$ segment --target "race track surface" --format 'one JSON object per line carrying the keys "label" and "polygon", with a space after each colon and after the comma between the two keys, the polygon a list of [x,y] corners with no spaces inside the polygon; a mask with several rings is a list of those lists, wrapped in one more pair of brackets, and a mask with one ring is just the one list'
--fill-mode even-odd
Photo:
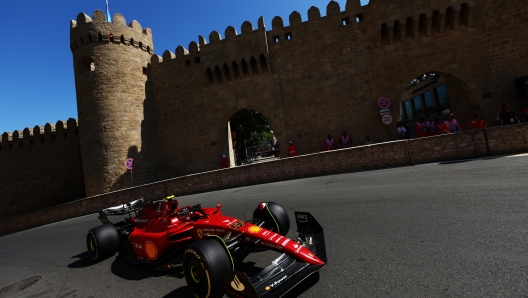
{"label": "race track surface", "polygon": [[[214,206],[221,202],[223,214],[244,218],[244,210],[250,215],[260,201],[276,201],[288,211],[293,226],[288,235],[291,239],[296,237],[293,211],[309,211],[324,227],[329,262],[327,267],[294,290],[289,297],[528,297],[528,155],[413,166],[327,176],[274,183],[207,193],[177,198],[180,204]],[[0,237],[0,289],[29,277],[42,276],[34,285],[8,297],[190,297],[185,281],[177,272],[166,274],[135,267],[113,257],[93,265],[86,252],[85,235],[89,229],[100,224],[95,214]],[[248,266],[265,267],[275,253],[261,253],[246,258]]]}

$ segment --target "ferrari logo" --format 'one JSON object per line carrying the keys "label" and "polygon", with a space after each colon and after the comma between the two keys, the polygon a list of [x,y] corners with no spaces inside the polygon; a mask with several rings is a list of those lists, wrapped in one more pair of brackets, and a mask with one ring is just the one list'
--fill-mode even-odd
{"label": "ferrari logo", "polygon": [[203,236],[203,231],[200,229],[198,229],[197,232],[199,238],[201,239]]}

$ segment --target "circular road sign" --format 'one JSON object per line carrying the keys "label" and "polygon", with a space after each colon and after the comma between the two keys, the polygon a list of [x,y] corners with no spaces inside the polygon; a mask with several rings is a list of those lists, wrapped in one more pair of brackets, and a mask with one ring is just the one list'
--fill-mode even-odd
{"label": "circular road sign", "polygon": [[380,109],[388,109],[390,107],[391,103],[388,97],[380,97],[378,100],[378,105]]}
{"label": "circular road sign", "polygon": [[133,158],[128,158],[125,162],[125,164],[126,168],[132,170],[135,166],[135,162]]}
{"label": "circular road sign", "polygon": [[386,114],[382,116],[381,119],[383,123],[383,124],[388,125],[392,124],[393,120],[393,118],[390,114]]}

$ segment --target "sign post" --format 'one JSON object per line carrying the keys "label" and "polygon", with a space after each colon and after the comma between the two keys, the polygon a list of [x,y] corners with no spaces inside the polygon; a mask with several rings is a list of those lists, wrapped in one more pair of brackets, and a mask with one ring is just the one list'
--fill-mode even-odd
{"label": "sign post", "polygon": [[391,125],[393,121],[393,118],[391,114],[389,109],[391,105],[391,100],[387,97],[380,97],[377,102],[380,109],[381,119],[383,124],[387,126],[387,129],[388,139],[390,139],[390,132],[389,125]]}
{"label": "sign post", "polygon": [[390,114],[386,114],[382,116],[382,120],[383,124],[387,125],[387,126],[391,124],[392,124],[393,120],[393,118]]}
{"label": "sign post", "polygon": [[134,185],[133,180],[133,169],[135,166],[135,162],[133,158],[128,158],[127,160],[126,158],[125,164],[126,168],[130,170],[131,176],[132,186]]}

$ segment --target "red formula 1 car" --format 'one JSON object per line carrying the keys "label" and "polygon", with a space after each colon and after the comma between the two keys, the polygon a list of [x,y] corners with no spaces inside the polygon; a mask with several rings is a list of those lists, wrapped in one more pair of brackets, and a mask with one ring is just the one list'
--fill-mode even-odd
{"label": "red formula 1 car", "polygon": [[[120,256],[133,263],[147,266],[157,270],[166,270],[177,269],[182,270],[189,287],[196,297],[221,297],[226,291],[236,297],[281,297],[307,277],[325,267],[327,261],[323,229],[309,212],[294,212],[299,235],[296,241],[285,237],[290,227],[289,216],[279,204],[272,202],[261,202],[253,213],[253,218],[248,221],[222,215],[220,204],[213,208],[204,208],[200,205],[180,207],[174,195],[157,201],[137,200],[121,206],[104,209],[99,212],[99,218],[104,224],[90,230],[86,237],[88,251],[93,260],[98,261],[111,256],[118,252]],[[253,276],[248,276],[243,272],[236,271],[238,262],[250,253],[273,250],[283,254],[272,262],[269,266]],[[107,216],[128,215],[122,221],[111,223]]]}

